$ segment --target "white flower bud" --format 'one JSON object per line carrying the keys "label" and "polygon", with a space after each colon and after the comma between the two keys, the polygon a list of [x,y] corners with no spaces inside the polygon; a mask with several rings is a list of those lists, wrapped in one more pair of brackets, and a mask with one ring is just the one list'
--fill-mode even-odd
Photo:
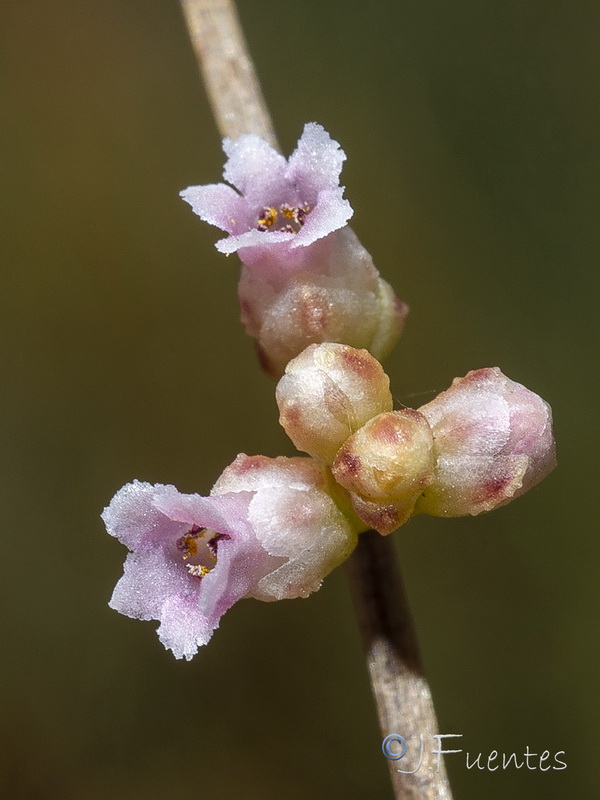
{"label": "white flower bud", "polygon": [[303,450],[319,460],[331,464],[343,443],[364,424],[373,417],[392,408],[392,399],[389,387],[389,379],[378,362],[365,350],[358,350],[342,344],[326,343],[310,346],[288,364],[285,374],[277,385],[276,396],[280,412],[280,422],[298,449]]}
{"label": "white flower bud", "polygon": [[511,380],[496,367],[471,371],[463,378],[456,378],[450,388],[419,409],[432,426],[435,443],[436,466],[434,482],[427,488],[418,502],[416,511],[438,516],[452,517],[485,512],[506,504],[540,482],[556,465],[551,409],[543,399],[522,385]]}

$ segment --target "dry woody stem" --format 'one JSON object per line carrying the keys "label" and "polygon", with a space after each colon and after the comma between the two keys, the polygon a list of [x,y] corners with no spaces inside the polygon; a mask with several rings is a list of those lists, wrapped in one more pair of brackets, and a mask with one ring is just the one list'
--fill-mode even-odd
{"label": "dry woody stem", "polygon": [[347,563],[353,598],[359,621],[367,663],[376,704],[382,736],[398,734],[406,740],[409,749],[403,759],[389,762],[392,782],[396,800],[451,800],[451,793],[443,761],[432,751],[444,749],[443,742],[432,738],[438,731],[431,693],[425,677],[409,603],[404,588],[397,557],[390,537],[384,537],[373,530],[360,535],[357,548]]}
{"label": "dry woody stem", "polygon": [[277,142],[272,122],[246,44],[234,3],[229,0],[180,0],[193,46],[218,128],[222,136],[235,139],[242,133],[255,133],[277,148]]}
{"label": "dry woody stem", "polygon": [[[409,607],[403,588],[397,561],[390,539],[371,531],[361,535],[358,546],[349,563],[353,595],[362,632],[369,671],[383,735],[398,733],[413,745],[424,736],[423,761],[420,768],[412,774],[398,773],[398,762],[390,761],[395,800],[452,800],[442,760],[437,771],[437,758],[430,753],[433,748],[432,735],[438,731],[430,690],[424,676]],[[275,132],[246,45],[234,4],[231,0],[181,0],[183,11],[203,79],[220,133],[234,139],[244,133],[255,133],[277,148]]]}

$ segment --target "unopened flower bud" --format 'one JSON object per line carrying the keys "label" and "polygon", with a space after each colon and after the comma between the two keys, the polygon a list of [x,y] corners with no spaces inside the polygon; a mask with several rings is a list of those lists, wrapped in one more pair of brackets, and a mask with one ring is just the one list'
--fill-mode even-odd
{"label": "unopened flower bud", "polygon": [[326,463],[332,464],[338,450],[349,437],[370,419],[392,408],[392,398],[389,388],[389,379],[376,359],[365,350],[358,350],[342,344],[325,343],[308,347],[287,365],[286,372],[277,386],[276,397],[280,412],[280,422],[297,448]]}
{"label": "unopened flower bud", "polygon": [[357,494],[370,501],[386,502],[416,500],[420,492],[433,481],[434,473],[433,437],[431,429],[425,417],[417,411],[407,409],[380,414],[369,421],[348,439],[340,449],[332,466],[332,472],[337,481],[349,491]]}
{"label": "unopened flower bud", "polygon": [[312,343],[341,342],[356,348],[365,348],[381,361],[388,355],[402,332],[408,307],[396,297],[391,287],[381,278],[370,256],[347,225],[313,244],[302,253],[302,262],[297,254],[283,266],[276,260],[273,264],[270,256],[260,264],[243,264],[238,290],[242,320],[248,334],[256,339],[258,352],[263,368],[275,378],[281,377],[287,363]]}
{"label": "unopened flower bud", "polygon": [[429,422],[433,431],[436,460],[435,479],[419,498],[415,511],[446,517],[478,514],[506,504],[540,482],[556,465],[555,446],[553,438],[551,409],[545,401],[522,385],[509,379],[497,367],[471,371],[463,378],[455,379],[450,388],[419,409]]}

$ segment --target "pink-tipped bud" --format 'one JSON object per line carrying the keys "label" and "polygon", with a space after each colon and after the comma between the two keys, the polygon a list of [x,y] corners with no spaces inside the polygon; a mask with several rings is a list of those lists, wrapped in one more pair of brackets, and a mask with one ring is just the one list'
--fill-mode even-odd
{"label": "pink-tipped bud", "polygon": [[391,409],[392,403],[388,377],[379,363],[365,350],[358,350],[342,344],[326,343],[310,346],[288,364],[285,374],[277,385],[276,396],[280,412],[280,422],[297,448],[328,464],[333,462],[339,449],[350,436],[373,417]]}
{"label": "pink-tipped bud", "polygon": [[408,520],[420,494],[434,479],[433,436],[427,420],[417,411],[407,409],[402,411],[383,413],[372,419],[349,438],[340,449],[332,466],[332,472],[338,483],[349,491],[354,511],[364,523],[383,534],[388,534]]}
{"label": "pink-tipped bud", "polygon": [[471,371],[463,378],[455,379],[450,388],[419,409],[431,425],[435,442],[436,465],[434,482],[427,487],[418,501],[415,511],[446,517],[478,514],[506,504],[540,482],[556,465],[551,409],[545,401],[522,385],[509,379],[497,367]]}
{"label": "pink-tipped bud", "polygon": [[432,482],[434,475],[433,436],[427,420],[418,411],[406,410],[379,414],[368,422],[349,438],[340,449],[332,466],[332,472],[337,481],[349,491],[357,494],[368,500],[382,502],[415,500],[420,492]]}

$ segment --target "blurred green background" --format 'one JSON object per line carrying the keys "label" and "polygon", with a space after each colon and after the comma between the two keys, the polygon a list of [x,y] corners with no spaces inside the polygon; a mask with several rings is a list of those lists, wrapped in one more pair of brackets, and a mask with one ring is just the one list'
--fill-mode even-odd
{"label": "blurred green background", "polygon": [[[134,622],[108,609],[107,602],[122,568],[124,548],[105,534],[98,514],[120,486],[135,477],[204,493],[237,453],[292,454],[291,446],[278,426],[272,385],[255,367],[252,344],[242,333],[235,296],[238,265],[215,252],[216,230],[199,222],[177,196],[181,187],[219,181],[223,157],[176,0],[0,0],[2,242],[1,351],[2,648],[0,782],[4,797],[35,800],[204,798],[264,800],[390,798],[387,773],[343,569],[309,600],[271,604],[241,602],[226,617],[210,645],[190,663],[177,662],[159,644],[151,623]],[[382,272],[412,308],[405,335],[387,364],[397,401],[418,407],[470,368],[496,365],[552,402],[560,466],[543,484],[507,508],[477,519],[417,519],[395,536],[444,733],[463,733],[463,749],[478,752],[566,751],[567,770],[468,771],[462,754],[447,761],[457,800],[592,797],[597,792],[598,646],[596,468],[597,458],[598,148],[598,5],[584,0],[497,0],[262,3],[241,1],[241,14],[284,148],[290,153],[305,121],[321,121],[349,154],[343,177],[355,214],[352,224]]]}

